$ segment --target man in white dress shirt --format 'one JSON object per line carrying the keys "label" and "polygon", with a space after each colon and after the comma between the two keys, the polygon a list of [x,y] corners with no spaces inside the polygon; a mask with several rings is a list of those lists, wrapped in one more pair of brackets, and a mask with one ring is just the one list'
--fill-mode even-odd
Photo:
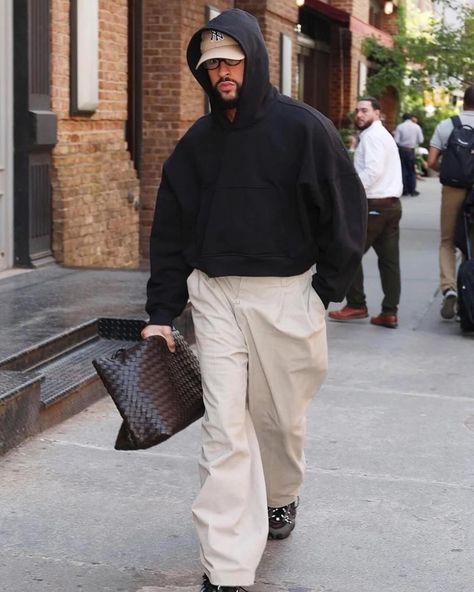
{"label": "man in white dress shirt", "polygon": [[[370,322],[375,325],[391,328],[398,327],[398,310],[401,288],[399,256],[399,222],[401,218],[401,209],[400,196],[403,190],[402,171],[398,148],[392,135],[385,129],[380,120],[380,105],[377,99],[370,97],[363,97],[357,104],[355,111],[355,125],[360,131],[359,142],[354,153],[354,165],[366,191],[368,202],[368,224],[365,251],[373,247],[377,255],[382,287],[384,295],[380,314],[371,318]],[[363,283],[363,272],[361,264],[346,296],[347,305],[340,310],[330,312],[329,317],[334,320],[343,321],[367,318],[368,312]]]}

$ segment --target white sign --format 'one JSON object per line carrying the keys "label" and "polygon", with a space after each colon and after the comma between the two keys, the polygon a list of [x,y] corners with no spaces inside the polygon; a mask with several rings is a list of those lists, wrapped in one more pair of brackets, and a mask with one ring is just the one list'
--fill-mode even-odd
{"label": "white sign", "polygon": [[99,101],[99,80],[98,76],[99,56],[99,11],[98,0],[76,0],[76,45],[75,49],[76,73],[76,100],[75,111],[82,112],[93,112],[97,109]]}
{"label": "white sign", "polygon": [[292,92],[292,40],[289,35],[282,33],[280,37],[280,92],[290,97]]}

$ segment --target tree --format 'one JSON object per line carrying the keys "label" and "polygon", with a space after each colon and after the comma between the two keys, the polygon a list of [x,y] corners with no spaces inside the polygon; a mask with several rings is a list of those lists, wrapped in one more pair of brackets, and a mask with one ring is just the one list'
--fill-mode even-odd
{"label": "tree", "polygon": [[[417,23],[417,9],[410,4],[410,0],[405,0],[405,4],[398,8],[398,32],[394,37],[394,45],[391,49],[380,45],[374,37],[367,38],[363,45],[364,54],[377,66],[377,72],[368,79],[368,91],[378,97],[388,85],[397,88],[402,105],[411,96],[423,96],[424,91],[432,87],[460,88],[474,83],[474,7],[465,5],[459,6],[459,0],[434,0],[438,15],[423,19],[419,18]],[[450,11],[454,11],[455,20],[448,18]],[[406,19],[407,7],[410,13],[410,21]]]}
{"label": "tree", "polygon": [[[423,31],[420,36],[408,39],[407,56],[410,61],[415,64],[419,64],[423,67],[413,71],[417,78],[430,77],[438,86],[456,87],[474,84],[474,7],[465,5],[459,7],[459,0],[455,4],[450,0],[438,0],[437,5],[442,6],[441,18],[431,19],[428,31]],[[452,13],[457,17],[457,21],[451,22],[447,17],[446,10],[450,8],[456,12]]]}

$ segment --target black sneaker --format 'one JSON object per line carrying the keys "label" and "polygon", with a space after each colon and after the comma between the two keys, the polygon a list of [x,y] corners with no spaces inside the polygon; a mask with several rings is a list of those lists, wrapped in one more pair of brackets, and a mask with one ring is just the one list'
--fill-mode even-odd
{"label": "black sneaker", "polygon": [[202,586],[199,592],[248,592],[244,588],[237,586],[227,586],[215,585],[211,583],[206,575],[203,575],[203,581]]}
{"label": "black sneaker", "polygon": [[299,504],[299,498],[295,501],[288,505],[281,507],[268,507],[269,530],[268,539],[282,539],[287,538],[295,527],[296,511]]}

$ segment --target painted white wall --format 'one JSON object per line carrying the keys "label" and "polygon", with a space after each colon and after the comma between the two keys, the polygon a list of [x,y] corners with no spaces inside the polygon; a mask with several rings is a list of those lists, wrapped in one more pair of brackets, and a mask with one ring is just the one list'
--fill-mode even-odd
{"label": "painted white wall", "polygon": [[0,5],[0,133],[0,271],[12,267],[13,263],[13,58],[12,35],[13,24],[12,11],[12,0],[1,0]]}

